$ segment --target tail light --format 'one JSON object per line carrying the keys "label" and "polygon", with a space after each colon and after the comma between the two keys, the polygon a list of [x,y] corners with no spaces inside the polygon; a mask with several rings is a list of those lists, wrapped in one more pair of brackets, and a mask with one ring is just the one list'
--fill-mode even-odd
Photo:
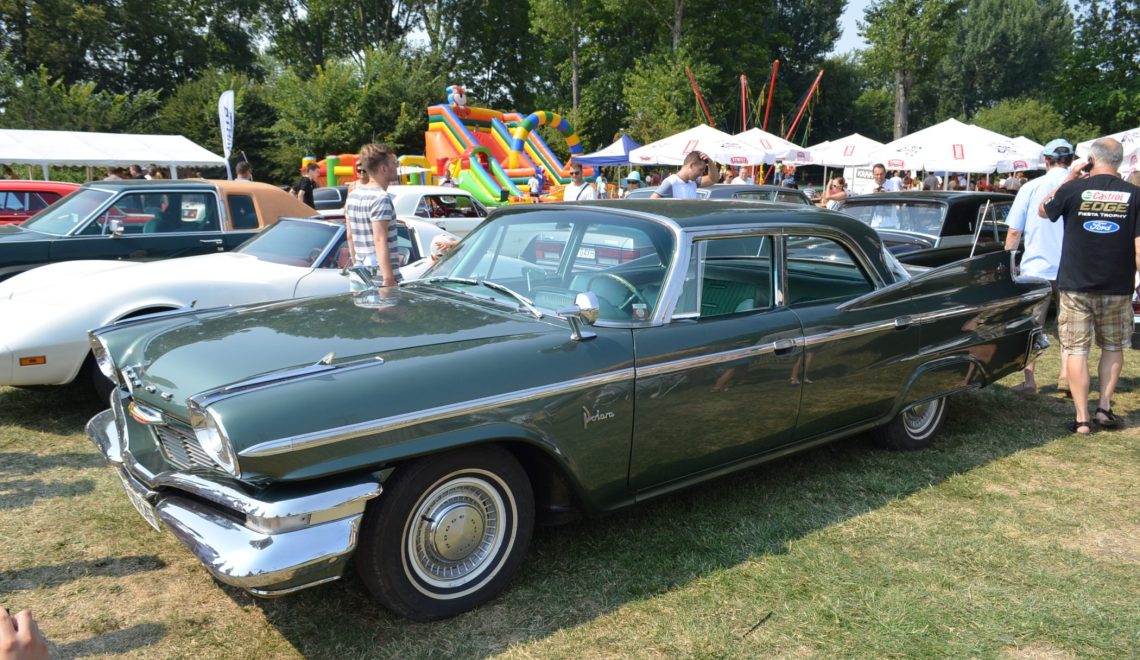
{"label": "tail light", "polygon": [[637,249],[614,248],[598,247],[596,250],[596,263],[604,265],[614,265],[623,264],[635,260],[641,256],[641,251]]}

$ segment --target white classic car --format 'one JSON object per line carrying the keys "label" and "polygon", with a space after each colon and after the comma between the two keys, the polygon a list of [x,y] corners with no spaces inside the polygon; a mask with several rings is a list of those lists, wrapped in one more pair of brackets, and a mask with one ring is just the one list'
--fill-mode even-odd
{"label": "white classic car", "polygon": [[[489,211],[467,191],[452,187],[429,185],[393,185],[386,188],[393,200],[393,204],[398,220],[423,220],[459,237],[464,236],[486,219]],[[343,218],[347,186],[338,186],[334,188],[323,188],[315,191],[318,213],[327,218]]]}
{"label": "white classic car", "polygon": [[[263,230],[235,251],[152,262],[106,261],[73,261],[47,265],[27,271],[0,283],[0,386],[64,385],[79,378],[90,378],[97,391],[109,390],[110,384],[91,364],[87,331],[117,321],[159,313],[343,293],[351,289],[344,267],[349,263],[343,223],[329,220],[286,218]],[[404,263],[411,265],[428,255],[433,237],[446,233],[430,222],[410,220],[399,223],[399,249]]]}

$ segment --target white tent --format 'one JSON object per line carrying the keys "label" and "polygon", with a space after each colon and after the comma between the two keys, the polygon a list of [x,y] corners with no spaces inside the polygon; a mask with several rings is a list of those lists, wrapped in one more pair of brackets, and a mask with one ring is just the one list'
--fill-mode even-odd
{"label": "white tent", "polygon": [[755,127],[737,135],[734,137],[748,145],[766,152],[767,156],[764,162],[769,165],[779,161],[798,164],[815,164],[809,150],[761,129]]}
{"label": "white tent", "polygon": [[1046,169],[1043,153],[1045,148],[1040,144],[1024,136],[1018,136],[1013,139],[1019,150],[1031,157],[1030,167],[1027,169],[1042,170]]}
{"label": "white tent", "polygon": [[868,138],[857,133],[853,133],[847,137],[813,146],[810,149],[813,164],[831,167],[850,167],[863,166],[873,164],[869,153],[885,146],[881,142]]}
{"label": "white tent", "polygon": [[[1124,150],[1123,159],[1120,169],[1121,173],[1129,173],[1140,168],[1140,127],[1101,137],[1110,137],[1121,142]],[[1079,143],[1076,148],[1077,154],[1082,157],[1086,157],[1095,139]]]}
{"label": "white tent", "polygon": [[176,176],[176,167],[202,167],[225,166],[225,159],[178,135],[148,135],[39,130],[0,129],[0,163],[15,165],[38,165],[43,167],[46,179],[48,166],[95,166],[100,167],[156,164],[170,168],[172,178]]}
{"label": "white tent", "polygon": [[971,172],[976,173],[1014,170],[1021,163],[1028,163],[1032,156],[1021,153],[1011,139],[996,133],[959,122],[952,118],[889,143],[869,154],[873,163],[884,163],[887,169],[920,170],[944,172]]}
{"label": "white tent", "polygon": [[687,154],[693,151],[703,152],[719,164],[724,164],[736,166],[758,164],[764,163],[767,155],[762,149],[745,144],[735,137],[704,124],[633,150],[629,154],[630,163],[636,164],[681,165]]}

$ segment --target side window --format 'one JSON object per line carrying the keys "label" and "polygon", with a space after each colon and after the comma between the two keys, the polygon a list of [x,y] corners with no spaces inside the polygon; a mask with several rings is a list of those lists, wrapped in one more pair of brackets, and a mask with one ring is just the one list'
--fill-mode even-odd
{"label": "side window", "polygon": [[401,260],[401,266],[411,263],[419,259],[417,251],[411,238],[409,229],[405,224],[397,222],[397,250]]}
{"label": "side window", "polygon": [[709,318],[770,308],[773,300],[772,249],[772,237],[759,235],[703,240],[696,242],[675,316]]}
{"label": "side window", "polygon": [[29,193],[27,210],[31,212],[37,212],[49,206],[60,199],[62,195],[52,192]]}
{"label": "side window", "polygon": [[116,200],[109,209],[100,215],[90,227],[104,228],[112,219],[123,222],[124,232],[128,234],[170,233],[214,231],[218,228],[218,215],[213,195],[202,193],[128,193]]}
{"label": "side window", "polygon": [[251,196],[247,195],[234,195],[230,194],[227,198],[230,216],[233,229],[258,229],[258,220],[254,204]]}
{"label": "side window", "polygon": [[11,212],[22,211],[24,207],[18,193],[6,192],[0,192],[0,211]]}
{"label": "side window", "polygon": [[803,194],[790,192],[783,192],[781,191],[776,193],[776,201],[786,203],[804,205],[808,204]]}
{"label": "side window", "polygon": [[873,291],[874,285],[846,247],[834,239],[812,236],[789,236],[786,241],[788,306],[810,304],[820,301],[840,301],[857,297]]}
{"label": "side window", "polygon": [[748,201],[771,201],[771,193],[767,192],[757,192],[749,191],[747,192],[738,192],[733,195],[733,199]]}
{"label": "side window", "polygon": [[1001,203],[992,203],[988,205],[983,204],[978,210],[978,216],[983,222],[978,242],[997,242],[1004,243],[1005,237],[1008,231],[1007,217],[1012,204],[1007,202]]}

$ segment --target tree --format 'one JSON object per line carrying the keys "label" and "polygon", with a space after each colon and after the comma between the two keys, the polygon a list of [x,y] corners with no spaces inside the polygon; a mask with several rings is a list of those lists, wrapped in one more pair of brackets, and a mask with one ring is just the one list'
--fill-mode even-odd
{"label": "tree", "polygon": [[530,6],[531,31],[541,36],[549,43],[557,44],[569,58],[566,62],[570,81],[572,116],[577,119],[579,100],[579,84],[580,56],[586,32],[584,25],[588,20],[589,14],[597,9],[591,0],[531,0]]}
{"label": "tree", "polygon": [[969,117],[979,108],[990,106],[1001,100],[1035,93],[1051,80],[1063,54],[1069,52],[1073,36],[1073,14],[1065,0],[968,0],[954,27],[956,48],[942,59],[938,109],[942,116],[956,114]]}
{"label": "tree", "polygon": [[262,4],[261,12],[271,37],[270,53],[305,77],[312,74],[329,59],[351,58],[361,64],[367,51],[400,43],[420,18],[410,6],[398,0],[271,0]]}
{"label": "tree", "polygon": [[950,42],[952,20],[960,5],[960,0],[875,0],[866,8],[865,21],[860,23],[860,30],[870,46],[864,54],[864,60],[872,74],[893,79],[895,102],[893,135],[895,140],[908,134],[910,92],[918,77],[933,75]]}
{"label": "tree", "polygon": [[1060,112],[1048,104],[1035,99],[1026,98],[1006,99],[992,107],[980,110],[973,116],[973,123],[984,128],[1012,137],[1022,135],[1042,144],[1059,137],[1064,137],[1074,144],[1097,136],[1097,129],[1092,125],[1085,123],[1067,126]]}
{"label": "tree", "polygon": [[625,120],[631,137],[644,144],[690,128],[696,123],[700,112],[696,107],[696,103],[684,70],[689,65],[699,83],[711,76],[711,66],[693,64],[683,52],[658,55],[640,68],[627,74],[624,91],[625,102],[629,113]]}
{"label": "tree", "polygon": [[87,131],[122,133],[142,133],[153,132],[156,124],[155,116],[160,104],[158,92],[146,91],[131,94],[116,94],[99,90],[93,82],[67,84],[62,78],[53,79],[45,66],[33,73],[26,76],[9,93],[4,109],[0,116],[0,127],[6,128]]}
{"label": "tree", "polygon": [[1102,134],[1135,128],[1140,122],[1140,52],[1136,48],[1135,35],[1140,32],[1140,4],[1134,0],[1091,1],[1078,20],[1078,38],[1057,74],[1054,85],[1059,108],[1069,122],[1085,121],[1097,126]]}

